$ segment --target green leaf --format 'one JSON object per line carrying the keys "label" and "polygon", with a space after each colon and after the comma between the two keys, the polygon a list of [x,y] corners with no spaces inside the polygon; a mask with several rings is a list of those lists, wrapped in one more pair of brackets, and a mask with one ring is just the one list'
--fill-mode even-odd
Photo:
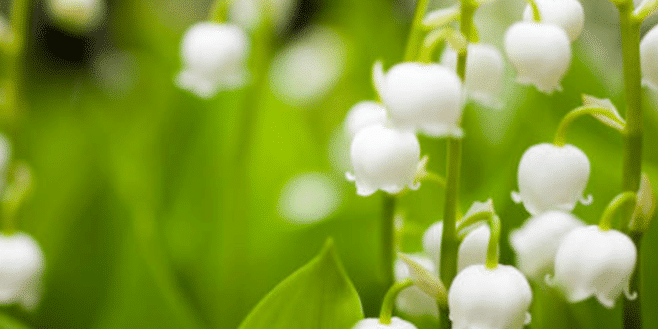
{"label": "green leaf", "polygon": [[333,241],[329,238],[320,254],[275,287],[252,311],[238,329],[288,329],[292,328],[319,329],[343,329],[350,328],[364,317],[359,297],[342,266],[333,245]]}
{"label": "green leaf", "polygon": [[2,312],[0,312],[0,328],[3,329],[29,329],[29,327],[18,320]]}

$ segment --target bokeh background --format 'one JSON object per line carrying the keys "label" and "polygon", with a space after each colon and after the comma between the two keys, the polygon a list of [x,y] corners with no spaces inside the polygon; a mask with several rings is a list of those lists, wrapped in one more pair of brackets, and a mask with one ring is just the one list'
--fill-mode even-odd
{"label": "bokeh background", "polygon": [[[35,328],[236,328],[249,311],[279,282],[314,256],[331,235],[344,265],[360,295],[366,315],[377,316],[383,292],[379,260],[379,216],[382,196],[357,197],[354,186],[344,179],[346,145],[340,127],[345,114],[354,103],[377,97],[369,79],[373,62],[381,58],[388,67],[401,59],[414,5],[412,1],[370,0],[300,0],[293,3],[293,18],[270,35],[269,45],[260,49],[256,85],[239,91],[223,92],[211,100],[202,100],[176,87],[173,81],[180,67],[179,43],[186,28],[207,16],[210,1],[166,0],[108,0],[106,16],[99,29],[78,35],[61,28],[46,15],[41,0],[33,4],[25,70],[27,107],[5,132],[13,142],[14,158],[25,160],[34,168],[35,191],[20,213],[19,228],[31,234],[43,247],[46,263],[42,303],[30,314],[14,306],[0,308],[0,326],[11,327],[16,321]],[[533,144],[551,141],[561,116],[580,104],[580,93],[611,99],[624,112],[621,57],[616,8],[606,0],[585,0],[586,30],[574,44],[572,65],[562,84],[564,91],[549,96],[513,83],[514,73],[507,64],[502,109],[493,109],[470,104],[465,108],[461,205],[464,210],[474,201],[492,197],[503,223],[501,262],[512,265],[515,259],[505,236],[529,216],[521,205],[513,204],[509,193],[516,189],[516,169],[522,153]],[[596,223],[607,202],[620,191],[622,141],[615,131],[583,118],[569,131],[569,141],[587,152],[593,172],[586,192],[594,195],[592,206],[578,206],[574,212],[587,222]],[[557,293],[538,283],[534,298],[531,328],[622,328],[620,307],[609,312],[593,300],[567,305]],[[400,239],[403,252],[420,252],[422,232],[442,214],[443,191],[428,182],[420,190],[403,196],[399,209],[404,222]],[[522,0],[499,0],[480,9],[475,17],[482,41],[501,46],[506,27],[522,17]],[[658,229],[654,226],[645,238],[642,252],[644,285],[642,292],[646,328],[658,328],[658,283]],[[658,114],[654,96],[645,89],[645,170],[658,185]],[[430,156],[429,166],[441,174],[445,168],[445,142],[422,138],[422,153]],[[313,45],[321,56],[296,58],[291,48]],[[0,9],[6,16],[10,0],[1,0]],[[431,9],[452,4],[444,1],[433,3]],[[419,319],[430,329],[431,319]],[[644,30],[656,23],[650,19]]]}

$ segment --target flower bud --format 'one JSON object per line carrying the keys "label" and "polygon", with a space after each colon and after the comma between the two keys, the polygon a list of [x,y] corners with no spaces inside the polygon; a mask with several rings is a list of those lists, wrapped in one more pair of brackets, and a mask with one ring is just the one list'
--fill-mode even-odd
{"label": "flower bud", "polygon": [[381,104],[370,101],[364,101],[358,103],[351,108],[347,114],[344,126],[348,135],[352,138],[362,129],[374,124],[385,125],[387,121],[386,109]]}
{"label": "flower bud", "polygon": [[[577,0],[535,0],[541,16],[541,23],[554,24],[560,27],[565,31],[572,42],[578,38],[584,26],[584,11],[581,3]],[[523,16],[524,21],[531,22],[533,21],[533,14],[532,7],[528,4],[525,8]]]}
{"label": "flower bud", "polygon": [[[438,318],[439,311],[436,300],[421,290],[418,286],[415,285],[404,289],[398,293],[395,303],[397,309],[406,315],[417,316],[429,315]],[[403,281],[411,276],[410,270],[403,260],[397,259],[394,265],[394,272],[396,281]],[[432,273],[437,274],[436,266],[429,257],[409,255],[409,257],[428,271]]]}
{"label": "flower bud", "polygon": [[417,329],[416,326],[409,322],[403,320],[397,317],[393,317],[390,324],[386,325],[385,324],[381,324],[379,318],[367,318],[360,321],[351,329]]}
{"label": "flower bud", "polygon": [[463,98],[461,81],[455,72],[438,64],[424,64],[412,62],[405,62],[394,66],[385,74],[381,66],[376,64],[374,75],[377,88],[387,110],[392,124],[401,129],[417,130],[431,137],[447,136],[461,136],[462,132],[460,126],[463,104]]}
{"label": "flower bud", "polygon": [[629,237],[619,231],[613,230],[602,231],[598,226],[593,225],[575,229],[566,236],[560,245],[555,258],[555,275],[551,283],[560,287],[564,292],[568,301],[573,303],[581,301],[593,296],[606,308],[613,308],[617,298],[625,291],[628,298],[636,298],[629,293],[629,283],[635,267],[637,256],[637,249]]}
{"label": "flower bud", "polygon": [[569,213],[558,211],[549,211],[532,217],[524,223],[522,227],[511,232],[510,237],[510,243],[516,254],[518,268],[527,276],[536,280],[540,280],[544,278],[547,273],[552,272],[554,264],[554,260],[559,246],[565,236],[571,231],[576,228],[585,225],[581,220]]}
{"label": "flower bud", "polygon": [[183,68],[177,78],[177,84],[182,89],[188,90],[202,98],[209,98],[213,96],[219,91],[239,88],[246,83],[246,76],[245,63],[248,55],[249,43],[246,34],[237,26],[225,24],[220,24],[209,22],[200,22],[188,29],[183,38],[181,49]]}
{"label": "flower bud", "polygon": [[356,183],[357,195],[368,196],[380,189],[391,194],[396,194],[407,186],[411,189],[417,189],[419,185],[414,183],[417,167],[420,161],[420,145],[416,136],[410,132],[402,132],[379,125],[373,125],[360,130],[352,141],[350,153],[354,174],[347,173],[347,178]]}
{"label": "flower bud", "polygon": [[[467,49],[468,53],[466,65],[466,73],[464,85],[464,89],[470,98],[486,106],[495,107],[499,107],[499,95],[502,85],[504,65],[503,57],[497,48],[489,44],[473,43],[468,45]],[[441,57],[441,64],[456,70],[457,62],[457,54],[451,47],[446,47]]]}
{"label": "flower bud", "polygon": [[589,178],[590,166],[587,156],[579,149],[572,145],[558,146],[551,144],[545,143],[532,146],[524,153],[519,164],[518,177],[519,194],[512,193],[517,202],[522,201],[527,211],[532,215],[537,215],[550,210],[558,210],[569,212],[573,210],[577,202],[581,199]]}
{"label": "flower bud", "polygon": [[[473,229],[469,232],[459,245],[458,254],[458,272],[471,265],[480,264],[484,264],[486,260],[490,231],[488,225],[480,225]],[[432,261],[438,266],[440,262],[441,243],[443,223],[439,221],[430,226],[426,231],[423,236],[422,242],[425,253],[430,256]]]}
{"label": "flower bud", "polygon": [[0,234],[0,304],[8,304],[19,303],[26,309],[31,310],[35,308],[40,298],[40,291],[41,277],[44,265],[43,255],[41,250],[37,243],[28,235],[23,233],[16,233],[11,235]]}
{"label": "flower bud", "polygon": [[47,0],[47,12],[51,18],[69,30],[77,32],[87,32],[98,27],[102,20],[105,14],[106,6],[104,0]]}
{"label": "flower bud", "polygon": [[532,298],[532,293],[529,285],[523,274],[512,266],[500,265],[493,269],[489,269],[482,265],[473,265],[463,269],[455,278],[448,293],[449,316],[453,324],[453,328],[459,329],[468,328],[509,329],[521,329],[524,325],[529,323],[530,317],[528,311]]}
{"label": "flower bud", "polygon": [[643,84],[649,87],[654,91],[658,91],[658,29],[655,25],[643,38],[640,45],[641,68]]}
{"label": "flower bud", "polygon": [[521,84],[532,84],[541,92],[549,94],[556,90],[561,90],[560,82],[570,66],[571,56],[571,51],[569,39],[565,31],[556,25],[530,22],[519,22],[512,25],[505,34],[505,49],[508,58],[517,71],[517,82]]}

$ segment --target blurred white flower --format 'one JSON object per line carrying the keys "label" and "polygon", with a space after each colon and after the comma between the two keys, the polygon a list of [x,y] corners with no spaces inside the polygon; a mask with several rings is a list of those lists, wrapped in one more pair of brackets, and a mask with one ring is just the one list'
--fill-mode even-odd
{"label": "blurred white flower", "polygon": [[[468,55],[466,65],[466,75],[464,84],[464,88],[470,98],[486,106],[497,108],[500,107],[500,92],[502,85],[504,66],[503,58],[501,53],[497,48],[492,45],[479,43],[473,43],[468,45]],[[457,62],[457,54],[451,47],[446,47],[441,57],[441,64],[456,70]]]}
{"label": "blurred white flower", "polygon": [[489,269],[482,265],[473,265],[464,269],[455,277],[448,294],[449,316],[455,329],[485,328],[490,329],[520,329],[531,320],[528,311],[532,298],[531,288],[522,273],[512,266],[500,265],[493,269]]}
{"label": "blurred white flower", "polygon": [[[473,228],[467,234],[459,245],[458,254],[458,272],[471,265],[480,264],[485,264],[490,232],[489,225],[480,224]],[[422,239],[423,250],[438,267],[440,263],[441,241],[443,225],[443,221],[439,221],[430,226],[425,232]]]}
{"label": "blurred white flower", "polygon": [[47,13],[52,19],[66,29],[76,32],[87,32],[93,30],[99,26],[105,16],[106,8],[105,0],[47,0]]}
{"label": "blurred white flower", "polygon": [[344,126],[349,137],[353,138],[359,130],[374,124],[385,125],[387,121],[386,109],[381,104],[370,101],[365,101],[355,104],[347,113]]}
{"label": "blurred white flower", "polygon": [[41,278],[44,266],[44,258],[41,250],[38,244],[28,235],[24,233],[15,233],[10,235],[0,234],[0,304],[9,304],[18,303],[28,310],[32,310],[36,308],[40,298],[41,282]]}
{"label": "blurred white flower", "polygon": [[569,38],[565,31],[556,25],[530,22],[517,22],[508,29],[505,35],[505,49],[508,59],[517,71],[517,83],[533,85],[541,92],[550,94],[557,90],[561,90],[560,82],[570,66],[571,58],[571,50]]}
{"label": "blurred white flower", "polygon": [[302,107],[311,105],[323,99],[334,87],[340,79],[344,71],[347,52],[346,42],[338,33],[329,27],[323,26],[312,26],[301,33],[298,39],[293,42],[274,57],[270,70],[270,82],[274,92],[281,99],[289,104]]}
{"label": "blurred white flower", "polygon": [[[577,40],[584,26],[584,11],[581,3],[577,0],[535,0],[541,15],[541,23],[554,24],[564,29],[571,41]],[[526,22],[533,22],[533,12],[530,4],[526,5],[523,17]]]}
{"label": "blurred white flower", "polygon": [[[519,194],[513,193],[514,201],[523,203],[527,211],[532,215],[537,215],[550,210],[558,210],[569,212],[573,210],[576,204],[582,197],[589,178],[590,170],[590,164],[586,155],[579,149],[572,145],[558,146],[551,144],[545,143],[532,146],[522,156],[518,170],[518,178]],[[580,201],[586,204],[591,201]]]}
{"label": "blurred white flower", "polygon": [[462,84],[457,74],[448,68],[437,64],[425,64],[413,62],[405,62],[394,66],[385,74],[381,63],[376,63],[373,74],[377,90],[387,110],[392,124],[401,129],[419,131],[429,136],[435,137],[446,136],[462,136],[460,125],[463,107],[463,101]]}
{"label": "blurred white flower", "polygon": [[411,189],[418,189],[418,184],[414,183],[417,167],[420,161],[420,145],[416,136],[410,132],[402,132],[379,125],[372,125],[359,131],[352,141],[350,153],[354,172],[346,174],[349,180],[355,181],[358,195],[368,196],[380,189],[391,194],[395,194],[401,191],[407,186]]}
{"label": "blurred white flower", "polygon": [[[418,287],[414,285],[405,289],[400,291],[396,299],[396,308],[401,312],[407,315],[414,316],[418,316],[429,315],[438,318],[439,311],[436,300],[424,292]],[[397,259],[394,265],[394,272],[396,281],[402,281],[410,277],[411,273],[407,265],[404,261]],[[431,273],[438,274],[435,264],[428,257],[417,255],[409,255],[410,258]]]}
{"label": "blurred white flower", "polygon": [[632,299],[636,297],[630,293],[629,288],[630,279],[634,270],[637,258],[637,249],[629,237],[619,231],[613,230],[602,231],[598,226],[593,225],[574,229],[564,238],[557,252],[555,259],[555,274],[550,283],[559,287],[564,291],[567,300],[573,303],[581,301],[593,296],[606,308],[613,308],[618,297],[625,291],[628,298]]}
{"label": "blurred white flower", "polygon": [[642,78],[643,84],[649,87],[654,91],[658,91],[658,27],[654,26],[643,38],[640,45],[641,66]]}
{"label": "blurred white flower", "polygon": [[351,329],[417,329],[416,326],[411,323],[401,319],[397,317],[393,317],[390,324],[386,325],[385,324],[381,324],[378,318],[367,318],[360,321]]}
{"label": "blurred white flower", "polygon": [[509,238],[510,243],[516,254],[518,268],[527,276],[536,280],[542,280],[548,272],[552,272],[556,253],[563,239],[569,232],[578,227],[586,225],[583,222],[572,214],[560,211],[549,211],[532,217],[524,223],[522,227],[511,232]]}
{"label": "blurred white flower", "polygon": [[[286,28],[293,16],[297,2],[296,0],[233,0],[229,8],[228,15],[229,21],[245,29],[252,30],[256,29],[264,15],[263,14],[269,15],[275,27],[279,30]],[[264,11],[270,9],[269,13]]]}
{"label": "blurred white flower", "polygon": [[183,67],[177,78],[177,85],[182,89],[188,90],[202,98],[209,98],[215,95],[218,91],[236,89],[243,86],[247,82],[246,61],[249,50],[249,41],[243,30],[236,26],[209,22],[199,22],[188,29],[183,37],[181,48],[181,56]]}
{"label": "blurred white flower", "polygon": [[340,191],[334,182],[333,178],[326,174],[318,172],[309,172],[297,176],[288,181],[284,187],[279,198],[278,207],[280,216],[289,221],[294,223],[305,224],[318,222],[331,216],[336,210],[340,204],[342,198]]}

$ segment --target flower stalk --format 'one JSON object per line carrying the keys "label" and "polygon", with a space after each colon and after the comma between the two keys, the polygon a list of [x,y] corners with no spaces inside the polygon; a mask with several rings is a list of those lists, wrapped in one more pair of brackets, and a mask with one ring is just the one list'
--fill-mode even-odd
{"label": "flower stalk", "polygon": [[393,284],[387,292],[384,298],[380,313],[379,319],[379,323],[387,325],[391,324],[392,316],[396,298],[399,293],[406,288],[411,287],[415,283],[410,279],[406,279],[406,280]]}

